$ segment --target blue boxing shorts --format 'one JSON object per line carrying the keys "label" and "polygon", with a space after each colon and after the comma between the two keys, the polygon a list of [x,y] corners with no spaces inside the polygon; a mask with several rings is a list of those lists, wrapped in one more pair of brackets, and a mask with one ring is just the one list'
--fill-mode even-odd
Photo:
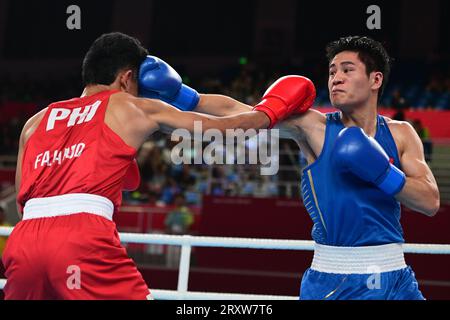
{"label": "blue boxing shorts", "polygon": [[425,300],[419,289],[414,273],[410,267],[405,264],[402,246],[401,244],[390,244],[377,246],[359,247],[339,247],[316,244],[312,265],[303,275],[300,292],[300,300]]}

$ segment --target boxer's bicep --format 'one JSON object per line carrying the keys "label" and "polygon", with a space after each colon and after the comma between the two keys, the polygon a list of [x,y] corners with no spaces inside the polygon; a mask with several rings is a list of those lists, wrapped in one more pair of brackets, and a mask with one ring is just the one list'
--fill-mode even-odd
{"label": "boxer's bicep", "polygon": [[408,124],[402,124],[400,129],[396,135],[402,142],[399,149],[401,149],[400,158],[401,169],[405,173],[406,181],[402,190],[396,195],[396,199],[409,208],[415,211],[423,213],[428,216],[434,216],[439,209],[440,203],[440,199],[439,190],[434,176],[427,164],[424,158],[422,142],[413,128]]}
{"label": "boxer's bicep", "polygon": [[160,131],[170,134],[177,129],[183,129],[192,132],[197,128],[201,129],[205,128],[213,128],[218,126],[218,118],[212,116],[204,115],[194,112],[189,112],[181,111],[174,107],[168,104],[158,100],[149,100],[151,105],[145,108],[148,117],[157,123]]}
{"label": "boxer's bicep", "polygon": [[218,130],[223,133],[228,129],[259,129],[268,127],[270,119],[262,112],[256,111],[249,111],[235,115],[230,116],[220,117],[192,112],[181,111],[165,103],[161,103],[151,112],[150,116],[158,123],[160,130],[166,133],[170,133],[177,129],[184,129],[192,133],[195,131],[204,132],[205,130],[214,129]]}
{"label": "boxer's bicep", "polygon": [[144,117],[143,122],[145,125],[148,137],[154,132],[159,130],[165,133],[171,133],[174,129],[173,124],[178,115],[177,116],[177,112],[183,112],[160,100],[155,99],[141,98],[135,98],[134,103],[143,113]]}
{"label": "boxer's bicep", "polygon": [[400,157],[400,163],[403,171],[407,177],[413,178],[420,179],[431,184],[436,185],[436,181],[431,170],[425,160],[423,146],[422,142],[417,134],[413,128],[408,124],[403,124],[402,133],[403,146],[403,151]]}

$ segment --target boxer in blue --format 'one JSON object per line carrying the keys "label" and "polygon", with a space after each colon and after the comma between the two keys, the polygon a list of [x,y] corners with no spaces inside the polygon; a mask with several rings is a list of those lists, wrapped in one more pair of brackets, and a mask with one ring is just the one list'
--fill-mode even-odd
{"label": "boxer in blue", "polygon": [[[425,299],[420,291],[413,271],[405,262],[402,247],[404,241],[400,218],[400,204],[431,217],[437,213],[440,205],[439,191],[434,177],[424,158],[422,143],[412,126],[406,122],[392,120],[377,113],[377,104],[390,74],[390,58],[381,44],[369,38],[356,36],[343,38],[328,44],[329,74],[328,86],[331,104],[340,111],[326,114],[311,109],[300,115],[294,115],[277,126],[281,131],[281,135],[295,140],[308,161],[308,166],[303,169],[301,188],[304,204],[313,221],[312,236],[316,244],[311,267],[303,274],[299,299],[373,299],[406,300]],[[228,103],[189,104],[187,109],[219,116],[226,116],[248,111],[252,107],[230,99]],[[139,86],[151,92],[168,92],[163,84],[141,81]],[[213,95],[205,96],[200,95],[199,99],[223,99]],[[181,81],[176,90],[193,90],[181,86]],[[189,91],[178,96],[188,96],[193,94]],[[171,103],[181,109],[187,108]]]}

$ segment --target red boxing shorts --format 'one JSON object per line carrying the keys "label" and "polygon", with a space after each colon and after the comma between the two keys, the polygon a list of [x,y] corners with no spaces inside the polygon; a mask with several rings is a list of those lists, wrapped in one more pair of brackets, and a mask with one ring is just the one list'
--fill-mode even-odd
{"label": "red boxing shorts", "polygon": [[[101,215],[89,213],[80,213],[27,219],[24,211],[24,220],[17,224],[8,240],[3,256],[3,260],[7,282],[4,289],[5,299],[99,299],[103,300],[116,299],[130,300],[151,298],[149,289],[133,261],[128,256],[125,249],[121,245],[115,223]],[[50,198],[59,198],[65,196],[58,196]]]}

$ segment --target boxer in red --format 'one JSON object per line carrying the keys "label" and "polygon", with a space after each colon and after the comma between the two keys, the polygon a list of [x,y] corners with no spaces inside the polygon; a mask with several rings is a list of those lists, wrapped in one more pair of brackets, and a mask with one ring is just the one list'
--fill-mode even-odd
{"label": "boxer in red", "polygon": [[[194,121],[202,121],[203,131],[213,127],[224,132],[227,128],[256,129],[271,127],[294,112],[303,112],[312,102],[305,92],[303,79],[288,85],[293,89],[290,93],[264,100],[251,111],[240,115],[221,118],[189,112],[183,112],[162,101],[138,97],[138,73],[140,66],[146,58],[147,52],[136,39],[120,33],[110,33],[102,36],[95,41],[84,58],[82,72],[85,87],[81,97],[54,103],[36,114],[24,126],[20,139],[16,176],[17,200],[19,210],[23,215],[22,221],[17,224],[8,241],[3,257],[6,270],[7,283],[4,289],[5,299],[145,299],[151,296],[143,278],[121,244],[112,217],[121,204],[121,193],[123,189],[135,189],[139,184],[139,177],[135,159],[136,151],[151,134],[159,130],[169,132],[176,128],[194,129]],[[226,96],[200,99],[197,93],[185,87],[176,90],[177,103],[201,105],[205,103],[232,105],[238,102]],[[284,80],[280,79],[274,90],[284,85]]]}

